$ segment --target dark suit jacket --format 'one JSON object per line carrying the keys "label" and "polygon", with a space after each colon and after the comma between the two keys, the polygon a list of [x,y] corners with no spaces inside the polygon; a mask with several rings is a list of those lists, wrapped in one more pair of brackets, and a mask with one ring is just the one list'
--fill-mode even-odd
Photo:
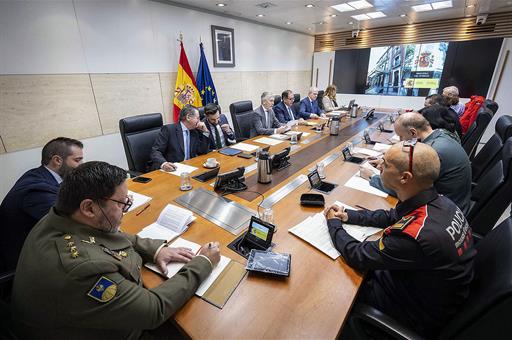
{"label": "dark suit jacket", "polygon": [[323,112],[322,111],[319,107],[317,101],[310,102],[310,101],[309,97],[306,97],[300,101],[300,112],[299,114],[301,118],[308,119],[312,113],[319,115]]}
{"label": "dark suit jacket", "polygon": [[274,130],[282,125],[276,118],[273,110],[269,108],[269,119],[270,123],[267,127],[265,120],[265,114],[262,106],[260,106],[254,110],[255,113],[252,124],[251,129],[251,137],[257,135],[270,135],[274,133]]}
{"label": "dark suit jacket", "polygon": [[[282,123],[286,123],[286,122],[291,120],[289,116],[289,114],[285,104],[281,100],[281,102],[273,107],[274,112],[277,119]],[[293,105],[290,108],[294,117],[294,120],[299,118],[299,114],[296,110]]]}
{"label": "dark suit jacket", "polygon": [[[203,121],[208,129],[210,133],[210,135],[209,140],[210,138],[209,148],[212,150],[216,149],[216,144],[214,138],[214,134],[215,134],[213,126],[210,123],[206,117]],[[222,130],[223,136],[227,146],[231,145],[236,143],[236,139],[233,131],[232,129],[230,134],[227,133]],[[224,114],[220,114],[220,120],[218,124],[221,126],[225,124],[229,124],[227,118]]]}
{"label": "dark suit jacket", "polygon": [[[181,162],[185,159],[183,133],[180,122],[175,124],[169,124],[162,127],[158,136],[152,148],[150,156],[151,162],[151,170],[159,169],[164,162]],[[199,131],[194,129],[195,130],[190,130],[190,158],[197,157],[195,156],[208,153],[210,139]]]}
{"label": "dark suit jacket", "polygon": [[53,176],[44,166],[27,171],[15,184],[6,196],[0,206],[0,270],[4,271],[14,269],[15,267],[25,239],[33,227],[41,218],[47,214],[56,201],[59,185]]}

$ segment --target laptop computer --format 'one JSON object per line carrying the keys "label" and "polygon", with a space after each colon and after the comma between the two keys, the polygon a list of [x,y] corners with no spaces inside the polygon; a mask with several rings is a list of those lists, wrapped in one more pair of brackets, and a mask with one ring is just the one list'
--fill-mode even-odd
{"label": "laptop computer", "polygon": [[349,105],[348,106],[344,106],[340,107],[340,110],[343,110],[347,111],[351,110],[353,105],[354,105],[355,101],[355,99],[352,99],[349,103]]}

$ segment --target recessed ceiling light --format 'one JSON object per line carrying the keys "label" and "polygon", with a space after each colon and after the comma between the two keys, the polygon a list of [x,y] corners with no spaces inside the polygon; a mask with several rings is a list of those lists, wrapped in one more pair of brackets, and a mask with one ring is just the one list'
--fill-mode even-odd
{"label": "recessed ceiling light", "polygon": [[352,16],[351,17],[359,21],[366,20],[370,19],[370,17],[365,14],[361,14]]}
{"label": "recessed ceiling light", "polygon": [[368,2],[364,0],[358,0],[360,1],[356,1],[348,2],[348,4],[356,9],[361,9],[370,8],[374,6]]}
{"label": "recessed ceiling light", "polygon": [[305,7],[308,8],[312,8],[316,6],[313,4],[306,4]]}
{"label": "recessed ceiling light", "polygon": [[257,17],[264,17],[264,14],[258,14]]}
{"label": "recessed ceiling light", "polygon": [[345,3],[337,5],[330,6],[340,12],[354,11],[355,9],[355,8]]}
{"label": "recessed ceiling light", "polygon": [[366,13],[366,15],[373,19],[379,18],[386,17],[386,14],[382,13],[384,12],[376,11],[378,12],[374,12]]}
{"label": "recessed ceiling light", "polygon": [[433,9],[444,9],[453,7],[452,1],[450,0],[446,1],[442,1],[436,2],[431,3]]}
{"label": "recessed ceiling light", "polygon": [[417,12],[430,11],[432,10],[432,6],[429,4],[421,4],[423,5],[418,5],[412,6],[412,9]]}
{"label": "recessed ceiling light", "polygon": [[330,17],[333,18],[338,16],[335,14],[331,14]]}
{"label": "recessed ceiling light", "polygon": [[288,22],[290,21],[286,22],[287,25],[291,25],[292,23],[293,22]]}
{"label": "recessed ceiling light", "polygon": [[220,7],[224,7],[227,5],[223,3],[217,3],[216,6]]}
{"label": "recessed ceiling light", "polygon": [[472,4],[471,4],[465,7],[470,8],[472,8],[476,6]]}
{"label": "recessed ceiling light", "polygon": [[402,18],[407,16],[405,15],[407,14],[401,14],[400,17],[402,17]]}

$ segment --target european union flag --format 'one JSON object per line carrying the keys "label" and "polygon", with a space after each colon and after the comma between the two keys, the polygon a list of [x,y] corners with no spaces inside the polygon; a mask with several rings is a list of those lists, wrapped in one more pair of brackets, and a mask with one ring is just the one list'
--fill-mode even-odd
{"label": "european union flag", "polygon": [[202,101],[203,106],[209,103],[219,104],[216,91],[207,62],[204,52],[203,45],[204,44],[200,43],[200,51],[201,55],[200,60],[196,81],[197,88],[200,94]]}

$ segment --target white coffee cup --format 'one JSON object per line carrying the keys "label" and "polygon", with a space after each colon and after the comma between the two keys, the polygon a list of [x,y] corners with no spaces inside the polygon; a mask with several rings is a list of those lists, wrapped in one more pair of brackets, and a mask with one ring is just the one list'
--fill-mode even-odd
{"label": "white coffee cup", "polygon": [[206,165],[210,167],[212,167],[217,165],[217,162],[215,158],[208,158],[206,162]]}

